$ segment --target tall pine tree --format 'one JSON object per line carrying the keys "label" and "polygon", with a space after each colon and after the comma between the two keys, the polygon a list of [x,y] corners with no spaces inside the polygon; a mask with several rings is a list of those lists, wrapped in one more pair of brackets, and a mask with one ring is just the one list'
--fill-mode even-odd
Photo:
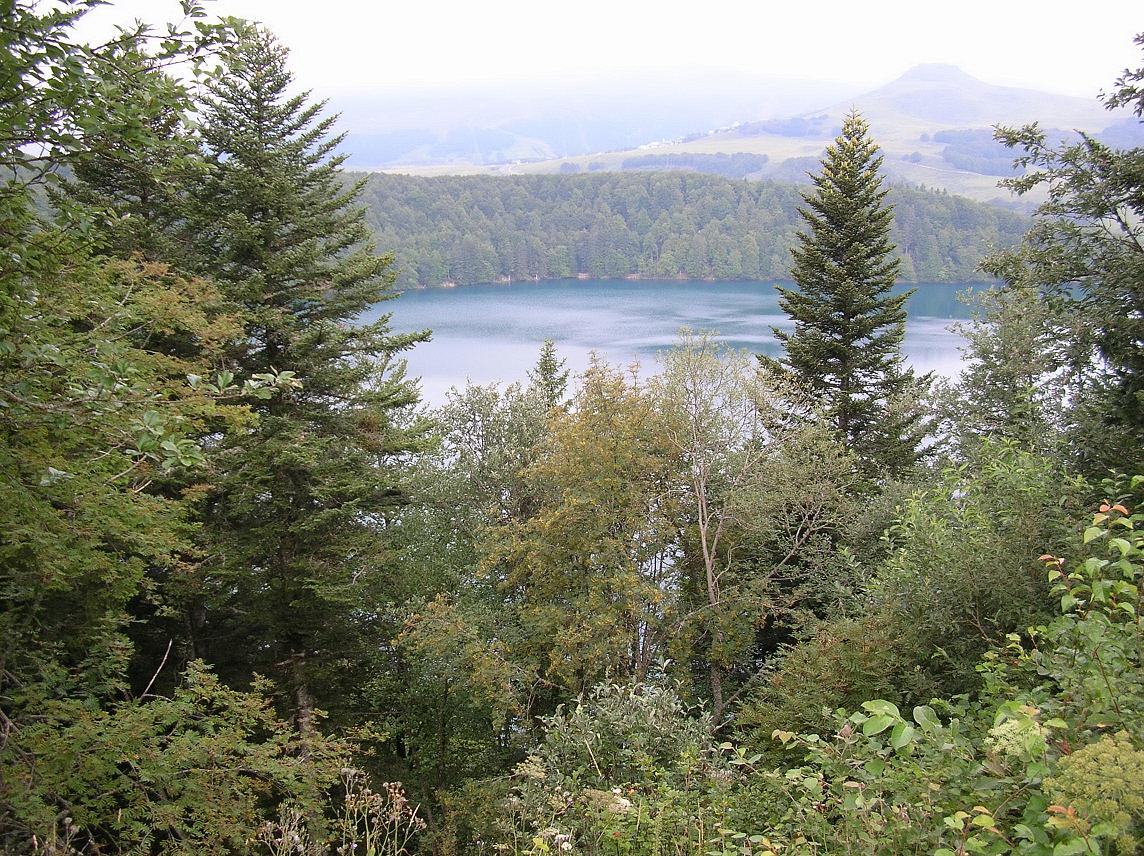
{"label": "tall pine tree", "polygon": [[826,416],[849,447],[857,454],[868,476],[894,475],[915,462],[923,431],[914,399],[920,382],[905,365],[901,354],[908,294],[890,294],[900,266],[889,236],[893,217],[879,173],[882,158],[868,133],[868,125],[855,111],[845,117],[841,134],[827,149],[820,174],[813,176],[814,191],[802,195],[808,207],[800,211],[807,228],[799,233],[791,275],[798,289],[779,288],[781,308],[794,320],[794,332],[773,331],[786,348],[781,367],[821,400]]}
{"label": "tall pine tree", "polygon": [[339,137],[330,135],[333,117],[321,118],[322,104],[291,94],[286,50],[262,29],[246,32],[212,86],[203,114],[202,137],[213,169],[198,191],[196,233],[202,263],[245,314],[245,338],[230,358],[239,377],[292,370],[299,385],[289,393],[249,402],[259,419],[247,435],[222,444],[213,458],[218,473],[207,500],[204,540],[208,554],[202,601],[191,610],[197,647],[230,680],[241,680],[256,672],[277,676],[301,735],[311,732],[315,706],[329,709],[345,698],[346,665],[376,660],[371,626],[386,595],[387,520],[404,499],[393,460],[420,446],[426,426],[408,415],[418,396],[397,355],[427,336],[391,334],[388,314],[367,325],[356,322],[372,305],[393,296],[391,258],[375,255],[362,210],[354,204],[361,185],[345,183],[340,173]]}

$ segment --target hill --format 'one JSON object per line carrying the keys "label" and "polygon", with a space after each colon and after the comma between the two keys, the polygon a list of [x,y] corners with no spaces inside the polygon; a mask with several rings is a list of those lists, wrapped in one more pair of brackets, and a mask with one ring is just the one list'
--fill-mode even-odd
{"label": "hill", "polygon": [[1054,137],[1065,138],[1077,130],[1095,134],[1115,145],[1129,146],[1143,143],[1140,124],[1123,111],[1106,111],[1098,101],[982,82],[950,65],[919,65],[881,88],[828,102],[829,106],[773,119],[740,115],[739,120],[714,130],[682,135],[675,140],[604,152],[496,165],[461,163],[400,167],[405,171],[436,174],[453,173],[544,174],[556,172],[595,172],[637,170],[640,159],[659,158],[661,167],[714,172],[732,156],[756,158],[750,177],[799,182],[816,167],[823,150],[836,134],[843,114],[854,107],[863,113],[886,157],[884,170],[892,180],[941,190],[1012,207],[1029,207],[1036,199],[1017,200],[997,186],[998,178],[1011,174],[1012,153],[992,140],[994,125],[1019,125],[1038,120]]}
{"label": "hill", "polygon": [[800,112],[861,91],[850,85],[818,81],[781,80],[717,71],[690,73],[661,71],[625,76],[623,80],[590,78],[555,83],[542,78],[532,83],[473,84],[467,88],[429,89],[418,91],[357,90],[333,94],[329,104],[342,115],[340,124],[347,132],[348,165],[370,169],[386,167],[476,169],[497,165],[588,155],[594,152],[633,149],[652,141],[678,138],[697,130],[727,125],[736,121]]}
{"label": "hill", "polygon": [[[396,253],[401,286],[583,276],[712,279],[786,279],[801,199],[797,186],[766,181],[748,181],[680,172],[581,175],[419,177],[385,174],[370,175],[363,195],[379,246]],[[902,277],[907,281],[950,282],[981,281],[976,265],[987,250],[1013,244],[1029,225],[1025,216],[947,194],[895,185],[890,198],[895,207],[894,239],[903,257]]]}

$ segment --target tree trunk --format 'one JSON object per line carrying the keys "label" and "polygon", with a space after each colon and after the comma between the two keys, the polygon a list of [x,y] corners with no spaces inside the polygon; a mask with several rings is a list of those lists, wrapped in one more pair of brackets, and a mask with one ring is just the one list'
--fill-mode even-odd
{"label": "tree trunk", "polygon": [[314,704],[305,672],[305,652],[293,652],[288,661],[294,701],[294,724],[300,740],[303,755],[309,755],[309,743],[314,734]]}

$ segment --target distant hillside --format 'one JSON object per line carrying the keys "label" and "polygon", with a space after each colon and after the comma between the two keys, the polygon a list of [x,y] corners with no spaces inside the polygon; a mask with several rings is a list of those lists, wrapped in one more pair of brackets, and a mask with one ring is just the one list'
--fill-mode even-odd
{"label": "distant hillside", "polygon": [[340,127],[348,132],[345,148],[350,154],[349,164],[360,168],[448,166],[462,170],[636,148],[655,141],[666,140],[743,120],[796,113],[857,93],[858,89],[850,85],[818,81],[781,80],[726,72],[663,72],[576,81],[474,85],[468,89],[410,91],[362,90],[333,94],[329,106],[341,114]]}
{"label": "distant hillside", "polygon": [[[586,175],[427,177],[375,174],[368,178],[364,197],[380,248],[396,253],[401,286],[578,276],[743,279],[786,278],[799,217],[800,193],[794,185],[736,180],[682,172]],[[1024,216],[954,196],[904,187],[893,187],[890,198],[895,207],[894,237],[903,257],[903,280],[937,282],[981,281],[977,266],[985,251],[1015,243],[1029,224]]]}
{"label": "distant hillside", "polygon": [[531,162],[479,166],[454,164],[453,171],[528,174],[583,171],[629,171],[640,158],[655,157],[667,167],[715,172],[727,163],[714,158],[767,158],[750,176],[800,182],[808,170],[813,170],[826,145],[836,136],[843,114],[856,107],[871,124],[872,134],[886,155],[885,172],[895,181],[944,190],[981,201],[992,201],[1012,207],[1029,207],[1036,199],[1017,200],[997,186],[998,179],[1012,174],[1013,153],[992,140],[994,125],[1019,125],[1036,121],[1055,138],[1064,138],[1079,130],[1097,135],[1114,146],[1144,145],[1144,125],[1125,111],[1106,111],[1097,100],[987,84],[949,65],[921,65],[876,90],[828,102],[829,106],[776,118],[746,115],[720,129],[686,134],[669,143]]}
{"label": "distant hillside", "polygon": [[914,122],[920,128],[988,127],[998,123],[1021,124],[1037,121],[1047,127],[1102,129],[1116,120],[1097,100],[1049,93],[1035,90],[990,84],[979,80],[951,65],[927,64],[914,67],[889,84],[853,99],[839,102],[822,112],[838,120],[853,105],[858,107],[869,121],[889,126],[904,127]]}

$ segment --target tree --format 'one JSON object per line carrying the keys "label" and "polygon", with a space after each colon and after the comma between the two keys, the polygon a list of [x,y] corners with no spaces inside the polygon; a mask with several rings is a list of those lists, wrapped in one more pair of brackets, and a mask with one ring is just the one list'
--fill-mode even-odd
{"label": "tree", "polygon": [[[385,752],[380,755],[387,779],[400,779],[429,806],[440,805],[441,790],[469,779],[502,774],[526,747],[532,733],[528,710],[536,676],[526,661],[513,657],[514,641],[522,636],[511,605],[495,576],[477,570],[488,529],[526,520],[537,511],[538,499],[527,473],[539,456],[556,399],[564,396],[538,377],[530,386],[470,386],[449,392],[447,403],[433,413],[440,442],[412,462],[410,483],[411,503],[402,510],[393,536],[401,540],[398,554],[404,593],[393,610],[404,618],[393,649],[372,657],[378,675],[353,693],[357,699],[374,693],[387,707]],[[562,375],[554,347],[542,349],[540,363],[547,353],[557,376]],[[357,709],[371,709],[369,700],[363,698]]]}
{"label": "tree", "polygon": [[[133,608],[152,594],[155,570],[183,575],[194,564],[193,503],[179,488],[203,471],[199,434],[207,423],[221,433],[246,418],[237,402],[267,391],[258,380],[240,385],[214,373],[222,354],[242,329],[211,282],[181,275],[159,261],[107,257],[106,250],[140,251],[128,231],[108,234],[109,203],[59,192],[64,169],[121,159],[135,165],[140,186],[151,185],[170,139],[138,115],[177,115],[190,104],[192,89],[162,71],[167,64],[187,63],[231,37],[227,29],[208,24],[194,4],[184,4],[193,29],[153,39],[142,29],[123,32],[110,44],[94,47],[77,43],[68,29],[96,0],[82,0],[42,12],[27,2],[7,3],[0,21],[0,50],[5,58],[0,95],[0,475],[0,851],[16,853],[141,852],[197,853],[243,848],[251,832],[290,799],[318,806],[312,763],[303,769],[285,723],[275,718],[261,694],[226,690],[198,663],[171,679],[175,658],[150,663],[144,682],[132,687],[131,666],[140,659],[128,635]],[[343,747],[316,740],[309,752],[333,774],[345,764]],[[43,189],[53,192],[54,206],[44,206]]]}
{"label": "tree", "polygon": [[[1117,150],[1082,132],[1077,139],[1051,144],[1044,131],[1035,124],[1018,129],[1000,128],[997,138],[1010,147],[1025,149],[1015,162],[1027,172],[1002,183],[1020,194],[1039,188],[1047,192],[1047,199],[1037,210],[1034,223],[1019,248],[993,256],[984,268],[1013,286],[1029,281],[1039,287],[1064,329],[1070,378],[1073,454],[1078,464],[1089,472],[1106,473],[1109,468],[1137,471],[1144,461],[1144,325],[1144,147]],[[1144,121],[1144,67],[1125,71],[1104,101],[1108,108],[1127,107]],[[1144,33],[1134,41],[1144,47]]]}
{"label": "tree", "polygon": [[546,339],[543,344],[536,365],[528,374],[531,387],[535,389],[549,408],[559,406],[563,403],[567,389],[569,372],[565,367],[567,361],[558,357],[553,339]]}
{"label": "tree", "polygon": [[256,672],[279,675],[300,734],[313,732],[316,705],[330,708],[349,696],[337,682],[354,683],[346,664],[368,663],[377,641],[375,605],[386,600],[387,518],[405,500],[391,462],[421,445],[427,425],[406,414],[418,395],[396,355],[428,334],[392,335],[386,314],[365,325],[356,319],[392,295],[391,258],[374,254],[362,212],[354,203],[361,185],[343,183],[332,117],[320,118],[321,104],[307,104],[306,95],[288,95],[287,52],[263,29],[246,30],[211,85],[203,109],[202,138],[212,169],[195,194],[197,255],[244,314],[245,336],[228,358],[239,377],[290,368],[298,384],[288,395],[249,403],[260,419],[247,434],[220,442],[211,459],[218,475],[205,502],[204,548],[208,551],[201,602],[193,605],[197,651],[214,661],[227,680],[244,681]]}
{"label": "tree", "polygon": [[976,667],[987,648],[1041,622],[1050,606],[1049,587],[1037,556],[1041,551],[1060,549],[1071,537],[1084,482],[1070,481],[1055,463],[1006,440],[984,440],[967,448],[968,460],[943,467],[903,498],[896,508],[895,521],[885,530],[886,554],[880,561],[863,565],[862,586],[842,609],[834,609],[812,635],[792,646],[745,703],[739,719],[740,729],[754,731],[761,747],[769,742],[773,728],[823,728],[832,709],[854,706],[870,696],[915,703],[973,690],[982,678]]}
{"label": "tree", "polygon": [[527,663],[547,693],[548,710],[608,675],[645,677],[662,654],[666,614],[670,611],[678,540],[678,503],[670,484],[679,464],[665,433],[665,420],[644,386],[595,359],[586,371],[568,412],[555,409],[535,461],[522,474],[534,501],[528,517],[509,520],[487,532],[483,570],[490,578],[500,581],[508,610],[522,631],[512,656]]}
{"label": "tree", "polygon": [[686,331],[676,347],[662,355],[663,371],[651,384],[652,398],[666,425],[665,435],[680,467],[676,490],[684,542],[681,570],[681,614],[674,640],[677,659],[701,661],[706,665],[711,715],[717,727],[725,724],[726,713],[759,667],[759,636],[794,623],[791,615],[814,598],[806,585],[824,599],[830,580],[822,556],[835,554],[832,541],[848,509],[855,474],[854,461],[828,432],[813,424],[792,423],[776,405],[789,399],[747,353],[721,348],[704,335],[695,337]]}
{"label": "tree", "polygon": [[1037,285],[1014,279],[1006,289],[990,289],[970,295],[976,315],[971,323],[954,326],[965,338],[963,371],[956,385],[943,385],[941,407],[944,433],[953,441],[962,457],[974,454],[974,447],[987,437],[1011,439],[1027,450],[1059,457],[1067,395],[1067,336],[1054,307],[1043,298]]}
{"label": "tree", "polygon": [[802,195],[808,207],[800,211],[808,230],[799,233],[791,274],[798,289],[779,288],[781,308],[794,320],[794,332],[774,331],[786,350],[781,366],[823,402],[827,417],[870,475],[899,473],[915,462],[922,433],[916,409],[903,405],[919,384],[911,369],[904,368],[901,352],[908,294],[890,295],[900,264],[890,239],[892,209],[884,203],[887,192],[878,173],[883,159],[868,134],[868,124],[854,111],[845,118],[841,135],[829,146],[819,174],[813,177],[814,191]]}

